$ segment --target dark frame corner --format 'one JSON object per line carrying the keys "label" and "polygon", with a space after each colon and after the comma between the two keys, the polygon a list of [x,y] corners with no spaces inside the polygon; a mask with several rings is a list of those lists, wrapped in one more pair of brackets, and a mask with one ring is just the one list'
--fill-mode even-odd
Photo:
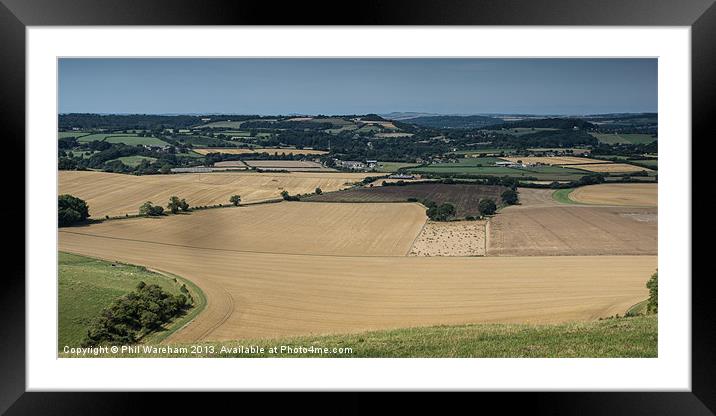
{"label": "dark frame corner", "polygon": [[[670,0],[532,0],[486,0],[470,2],[455,0],[440,2],[398,0],[362,3],[363,13],[345,13],[333,4],[321,0],[309,7],[299,1],[276,7],[269,3],[224,1],[219,4],[171,0],[147,0],[142,2],[86,0],[0,0],[0,53],[3,75],[0,79],[0,106],[6,142],[13,152],[23,151],[25,142],[25,26],[62,25],[253,25],[276,24],[421,25],[568,25],[691,26],[692,33],[692,137],[708,136],[714,113],[710,105],[716,100],[716,46],[716,7],[711,0],[692,0],[687,3]],[[488,401],[508,411],[520,409],[531,413],[632,414],[664,415],[669,414],[714,415],[716,411],[716,318],[707,275],[692,279],[692,393],[524,393],[517,399],[514,393],[481,394],[477,400],[483,408]],[[9,274],[7,267],[0,293],[0,414],[125,414],[133,410],[140,411],[135,395],[128,393],[102,393],[87,395],[76,393],[25,393],[25,264],[19,261],[25,254],[25,228],[15,220],[14,238],[7,258],[15,260]],[[338,399],[351,410],[371,410],[362,397],[341,395]],[[5,192],[18,198],[22,195],[24,209],[25,181],[15,180]],[[1,208],[6,219],[17,215],[17,207],[3,204]],[[164,407],[168,413],[173,407],[184,410],[184,400],[180,399]],[[412,400],[412,406],[423,409],[426,395]],[[17,158],[15,170],[25,170],[25,161]]]}

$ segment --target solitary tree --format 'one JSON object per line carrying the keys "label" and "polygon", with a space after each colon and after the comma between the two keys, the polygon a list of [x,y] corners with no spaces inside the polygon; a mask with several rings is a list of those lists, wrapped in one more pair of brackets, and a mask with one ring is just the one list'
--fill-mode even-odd
{"label": "solitary tree", "polygon": [[321,195],[322,193],[322,191],[320,187],[317,187],[315,190],[315,192],[317,195]]}
{"label": "solitary tree", "polygon": [[495,202],[491,199],[482,199],[479,203],[478,208],[481,215],[493,215],[496,211],[496,206]]}
{"label": "solitary tree", "polygon": [[240,204],[241,200],[241,199],[240,195],[232,195],[229,200],[234,206],[238,206]]}
{"label": "solitary tree", "polygon": [[63,194],[58,197],[58,223],[60,227],[71,225],[78,222],[85,221],[89,216],[89,209],[87,203],[81,199],[68,194]]}

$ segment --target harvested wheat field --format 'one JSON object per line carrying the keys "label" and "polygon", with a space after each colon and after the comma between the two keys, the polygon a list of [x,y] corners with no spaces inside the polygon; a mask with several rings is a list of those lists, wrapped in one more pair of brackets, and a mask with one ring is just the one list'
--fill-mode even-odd
{"label": "harvested wheat field", "polygon": [[563,165],[599,164],[605,163],[608,164],[612,162],[588,158],[568,156],[540,157],[525,157],[503,157],[501,158],[513,162],[522,161],[522,163],[529,164]]}
{"label": "harvested wheat field", "polygon": [[658,203],[658,183],[640,184],[618,183],[616,184],[603,184],[593,185],[576,188],[569,194],[569,198],[577,202],[587,204],[612,205],[652,207],[656,207]]}
{"label": "harvested wheat field", "polygon": [[414,256],[484,256],[486,251],[485,230],[486,221],[462,221],[442,222],[428,221],[425,225],[413,244],[411,249],[409,255]]}
{"label": "harvested wheat field", "polygon": [[656,255],[658,244],[658,221],[656,208],[577,206],[564,205],[560,206],[512,206],[503,210],[490,220],[488,228],[487,254],[491,256],[569,256],[592,255]]}
{"label": "harvested wheat field", "polygon": [[342,255],[361,256],[405,256],[427,219],[424,208],[417,203],[395,204],[388,203],[360,204],[284,202],[277,203],[198,211],[186,214],[155,218],[135,218],[104,222],[87,227],[68,228],[62,232],[89,234],[118,239],[155,242],[170,246],[175,245],[220,250],[227,250],[227,255],[237,252],[263,252],[280,254]]}
{"label": "harvested wheat field", "polygon": [[[520,322],[543,323],[595,319],[620,313],[649,295],[644,283],[658,266],[655,256],[533,257],[522,258],[456,257],[345,257],[248,253],[225,250],[194,248],[68,233],[75,229],[61,229],[59,233],[59,250],[68,252],[139,265],[176,274],[191,280],[204,291],[208,299],[207,309],[191,323],[164,341],[170,343],[340,333],[427,325],[490,322]],[[312,235],[302,238],[315,238],[331,230],[317,226]],[[80,230],[91,233],[96,229],[93,224]],[[190,242],[192,237],[189,233],[185,241]]]}
{"label": "harvested wheat field", "polygon": [[574,166],[571,167],[592,172],[603,173],[622,173],[639,172],[643,171],[652,172],[653,170],[648,168],[622,163],[596,163],[594,164],[586,164]]}
{"label": "harvested wheat field", "polygon": [[170,196],[175,195],[186,199],[191,206],[228,204],[230,195],[241,194],[242,203],[256,202],[280,198],[280,193],[285,190],[292,194],[313,193],[318,186],[325,191],[332,191],[346,188],[369,175],[359,173],[304,173],[300,172],[292,173],[220,172],[137,176],[100,172],[78,171],[60,171],[58,175],[59,179],[59,194],[71,194],[84,200],[89,204],[91,217],[98,218],[106,215],[117,216],[137,213],[140,205],[148,200],[165,206]]}
{"label": "harvested wheat field", "polygon": [[234,154],[249,154],[253,153],[286,154],[311,155],[318,155],[327,154],[327,151],[307,149],[283,148],[250,148],[252,149],[244,148],[196,148],[192,151],[204,155],[211,153]]}

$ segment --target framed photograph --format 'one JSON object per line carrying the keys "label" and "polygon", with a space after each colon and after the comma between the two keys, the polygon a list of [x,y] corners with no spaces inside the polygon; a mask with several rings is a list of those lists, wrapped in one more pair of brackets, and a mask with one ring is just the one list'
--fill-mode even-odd
{"label": "framed photograph", "polygon": [[[692,278],[692,139],[709,125],[713,82],[715,10],[710,2],[638,4],[545,1],[528,3],[412,5],[412,16],[399,4],[375,6],[337,20],[288,7],[269,23],[259,9],[209,8],[183,3],[113,4],[112,13],[91,2],[2,2],[3,110],[12,163],[24,164],[25,181],[10,179],[9,195],[25,194],[24,251],[3,288],[3,391],[0,411],[16,414],[45,412],[76,413],[93,401],[125,414],[126,395],[64,397],[72,392],[195,391],[472,391],[498,404],[505,396],[486,393],[530,394],[529,411],[586,413],[711,414],[716,405],[713,311],[704,277]],[[303,26],[255,26],[299,22]],[[164,5],[175,12],[157,15]]]}

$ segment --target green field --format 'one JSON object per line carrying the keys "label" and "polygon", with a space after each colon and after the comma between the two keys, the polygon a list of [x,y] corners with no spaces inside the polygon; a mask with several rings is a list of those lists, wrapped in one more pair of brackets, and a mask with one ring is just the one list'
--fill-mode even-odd
{"label": "green field", "polygon": [[[434,358],[445,357],[512,358],[552,358],[645,357],[657,357],[657,315],[548,325],[508,324],[473,324],[454,326],[438,326],[377,331],[354,334],[298,337],[282,339],[234,341],[194,344],[214,348],[215,354],[204,353],[194,354],[181,352],[177,354],[115,354],[106,356],[119,357],[319,357],[345,358],[356,357]],[[309,351],[296,353],[268,353],[269,349],[278,346],[326,348],[332,352],[334,348],[343,348],[343,353],[316,354]],[[243,347],[264,347],[265,353],[243,354],[229,351],[220,354],[221,347],[234,348]],[[170,345],[174,347],[189,347],[189,345]]]}
{"label": "green field", "polygon": [[112,143],[123,143],[129,145],[137,145],[141,144],[144,145],[161,146],[169,144],[154,137],[141,137],[127,133],[114,133],[110,134],[104,133],[96,133],[94,134],[89,134],[78,138],[78,142],[83,143],[87,143],[93,141],[106,141]]}
{"label": "green field", "polygon": [[136,156],[127,156],[118,158],[112,160],[120,160],[124,164],[131,167],[135,167],[141,164],[142,160],[148,160],[149,162],[153,162],[157,160],[156,158],[144,156],[140,156],[134,155]]}
{"label": "green field", "polygon": [[378,162],[375,170],[378,172],[383,172],[387,173],[394,172],[401,168],[408,168],[417,166],[419,165],[414,163],[394,162]]}
{"label": "green field", "polygon": [[160,146],[164,146],[169,144],[157,138],[153,137],[126,136],[112,136],[105,139],[106,142],[115,143],[123,143],[127,145],[137,145]]}
{"label": "green field", "polygon": [[577,180],[588,173],[584,171],[564,167],[554,166],[534,166],[526,168],[517,168],[494,166],[495,162],[503,160],[495,157],[484,157],[472,158],[466,158],[458,159],[458,163],[442,163],[419,167],[420,168],[409,169],[410,172],[428,174],[432,173],[461,175],[459,174],[474,175],[507,176],[520,178],[521,177],[534,177],[540,180]]}
{"label": "green field", "polygon": [[515,136],[520,136],[539,132],[544,131],[556,131],[561,130],[556,128],[534,128],[518,127],[516,128],[512,128],[508,129],[498,130],[496,132],[504,134],[507,134]]}
{"label": "green field", "polygon": [[76,150],[71,150],[66,152],[71,153],[74,157],[76,157],[89,158],[92,154],[97,153],[96,151]]}
{"label": "green field", "polygon": [[657,140],[657,139],[648,134],[618,134],[610,133],[608,134],[604,133],[589,133],[593,136],[598,139],[600,143],[615,144],[620,143],[643,144],[647,144]]}
{"label": "green field", "polygon": [[554,191],[552,195],[553,199],[557,201],[558,202],[565,204],[579,204],[569,198],[569,194],[574,190],[573,188],[569,188],[567,189],[561,189]]}
{"label": "green field", "polygon": [[478,156],[481,154],[492,155],[504,153],[505,154],[513,154],[517,152],[517,149],[501,148],[483,148],[485,149],[466,150],[451,152],[451,154],[463,155],[467,157],[472,157],[476,155]]}
{"label": "green field", "polygon": [[89,135],[90,134],[86,132],[76,131],[68,131],[66,132],[58,132],[58,138],[72,137],[76,137],[77,138],[83,136]]}
{"label": "green field", "polygon": [[653,169],[657,170],[658,168],[658,159],[646,159],[642,160],[627,160],[628,163],[631,163],[640,166],[644,166]]}
{"label": "green field", "polygon": [[[142,341],[146,343],[156,343],[163,339],[192,319],[205,307],[206,300],[202,292],[192,283],[175,276],[169,277],[149,271],[143,267],[118,263],[113,263],[67,253],[59,252],[59,267],[58,292],[59,312],[58,345],[60,349],[66,345],[78,347],[86,335],[87,327],[95,316],[116,299],[134,290],[139,282],[143,281],[147,284],[156,284],[171,294],[179,294],[180,284],[185,283],[195,301],[195,305],[188,313],[172,323],[163,331],[149,335]],[[174,282],[171,278],[177,278],[178,282]]]}

